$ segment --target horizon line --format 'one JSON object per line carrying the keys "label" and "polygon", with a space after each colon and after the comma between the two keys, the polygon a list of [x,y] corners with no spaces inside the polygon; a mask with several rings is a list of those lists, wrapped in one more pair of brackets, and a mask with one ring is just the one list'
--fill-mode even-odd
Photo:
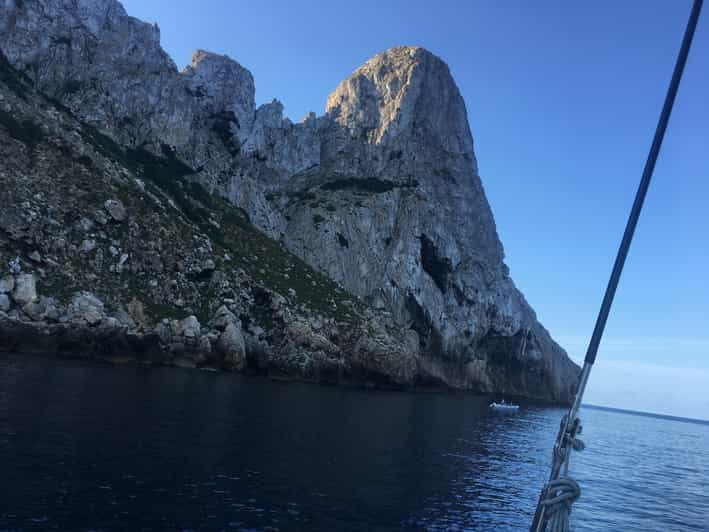
{"label": "horizon line", "polygon": [[582,403],[582,407],[599,410],[620,413],[630,415],[635,415],[645,417],[652,417],[675,421],[699,424],[709,425],[709,419],[696,418],[680,416],[644,411],[622,408],[586,403]]}

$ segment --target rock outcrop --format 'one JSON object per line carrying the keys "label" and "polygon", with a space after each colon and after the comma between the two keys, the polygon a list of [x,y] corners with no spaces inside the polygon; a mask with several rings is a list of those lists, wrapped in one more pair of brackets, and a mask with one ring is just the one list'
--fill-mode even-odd
{"label": "rock outcrop", "polygon": [[[434,382],[489,392],[502,392],[567,401],[578,370],[541,324],[511,280],[477,168],[465,105],[444,61],[420,47],[395,47],[369,60],[335,89],[321,118],[311,114],[295,125],[283,116],[283,106],[277,101],[255,108],[253,76],[230,57],[196,51],[190,65],[180,72],[160,47],[158,27],[130,18],[116,0],[9,0],[0,6],[0,49],[33,86],[59,106],[29,118],[40,123],[70,123],[66,109],[84,122],[73,145],[79,158],[99,149],[123,166],[117,174],[154,202],[148,215],[110,187],[107,196],[73,222],[77,233],[58,237],[98,270],[117,275],[146,276],[148,294],[163,297],[183,314],[206,302],[192,291],[167,297],[162,282],[183,284],[166,273],[174,270],[193,283],[215,278],[228,282],[214,246],[233,227],[256,226],[266,249],[278,249],[278,265],[272,258],[251,270],[269,297],[250,294],[261,310],[245,306],[202,317],[215,326],[187,337],[223,367],[244,368],[252,347],[254,365],[263,366],[265,345],[283,354],[265,365],[274,370],[314,378],[350,375],[382,375],[395,383]],[[326,281],[337,297],[325,296],[328,311],[342,312],[340,294],[353,293],[371,308],[358,311],[368,334],[346,339],[349,352],[344,357],[341,328],[334,322],[336,341],[316,328],[320,318],[294,315],[293,303],[319,286]],[[194,236],[197,251],[170,254],[142,223],[150,223],[154,232],[164,232],[166,220],[148,218],[169,214],[173,207],[188,215],[203,233],[207,228],[212,237]],[[10,240],[22,239],[26,212],[0,216]],[[256,311],[273,332],[267,341],[250,333],[244,317]],[[25,262],[45,266],[58,250],[35,245]],[[159,331],[160,344],[178,352],[186,335],[167,331],[167,325]],[[290,251],[317,271],[300,280],[292,278]],[[148,239],[139,253],[115,233]],[[272,317],[291,320],[283,330],[273,330]],[[68,204],[84,187],[67,187]],[[293,349],[309,353],[306,359],[287,355]],[[223,307],[219,297],[207,295],[214,307]],[[224,323],[229,313],[241,316],[240,320]],[[244,215],[229,214],[236,206]],[[14,247],[2,257],[9,260]]]}

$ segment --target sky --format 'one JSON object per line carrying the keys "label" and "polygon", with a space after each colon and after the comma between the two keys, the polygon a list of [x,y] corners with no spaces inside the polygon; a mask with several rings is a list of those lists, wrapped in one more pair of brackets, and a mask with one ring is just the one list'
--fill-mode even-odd
{"label": "sky", "polygon": [[[583,2],[550,1],[362,0],[356,2],[265,0],[261,2],[161,0],[123,0],[127,13],[160,26],[162,44],[180,69],[190,62],[192,52],[200,48],[229,55],[251,71],[255,78],[257,104],[279,99],[294,122],[311,110],[322,115],[327,97],[337,84],[372,55],[396,45],[421,45],[446,60],[466,102],[481,178],[493,210],[511,274],[544,325],[577,362],[582,360],[648,151],[691,6],[691,1],[640,0]],[[700,21],[670,124],[586,395],[588,403],[709,419],[709,96],[709,12]]]}

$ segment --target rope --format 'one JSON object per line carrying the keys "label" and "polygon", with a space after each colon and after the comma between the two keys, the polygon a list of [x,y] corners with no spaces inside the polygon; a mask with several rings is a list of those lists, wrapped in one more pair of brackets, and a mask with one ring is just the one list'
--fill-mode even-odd
{"label": "rope", "polygon": [[541,500],[540,503],[546,509],[547,521],[547,526],[550,531],[559,532],[568,532],[570,528],[569,520],[572,504],[580,497],[581,491],[579,484],[574,480],[570,478],[561,478],[549,482],[546,487],[547,497]]}
{"label": "rope", "polygon": [[[553,454],[552,478],[547,483],[541,493],[537,509],[537,513],[541,512],[547,529],[541,529],[551,532],[568,532],[572,504],[580,497],[581,489],[577,482],[567,476],[571,450],[582,451],[585,447],[583,441],[577,437],[582,431],[580,420],[577,416],[572,423],[568,423],[568,414],[561,419],[559,432]],[[562,472],[560,479],[555,477]]]}
{"label": "rope", "polygon": [[531,529],[532,532],[568,532],[571,506],[580,497],[580,488],[574,480],[567,477],[571,449],[581,451],[585,445],[576,437],[581,431],[580,421],[577,416],[592,366],[595,361],[598,349],[624,265],[659,153],[672,110],[701,10],[703,0],[694,0],[683,39],[646,163],[604,297],[589,345],[581,372],[574,402],[568,413],[562,420],[554,449],[551,475],[540,495]]}

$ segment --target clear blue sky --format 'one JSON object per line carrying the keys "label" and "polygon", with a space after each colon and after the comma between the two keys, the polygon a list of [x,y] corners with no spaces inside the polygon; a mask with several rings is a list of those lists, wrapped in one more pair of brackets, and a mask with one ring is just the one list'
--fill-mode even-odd
{"label": "clear blue sky", "polygon": [[[295,121],[311,110],[322,115],[326,98],[341,79],[374,54],[397,44],[423,45],[447,61],[466,101],[482,179],[494,212],[513,277],[552,334],[578,361],[582,358],[653,133],[690,8],[691,1],[563,2],[422,0],[338,2],[274,0],[259,2],[160,0],[124,0],[129,14],[160,25],[163,45],[180,68],[189,63],[192,51],[201,48],[229,55],[254,73],[259,104],[277,97]],[[709,32],[709,9],[704,10],[652,186],[621,283],[588,392],[588,402],[709,419]]]}

